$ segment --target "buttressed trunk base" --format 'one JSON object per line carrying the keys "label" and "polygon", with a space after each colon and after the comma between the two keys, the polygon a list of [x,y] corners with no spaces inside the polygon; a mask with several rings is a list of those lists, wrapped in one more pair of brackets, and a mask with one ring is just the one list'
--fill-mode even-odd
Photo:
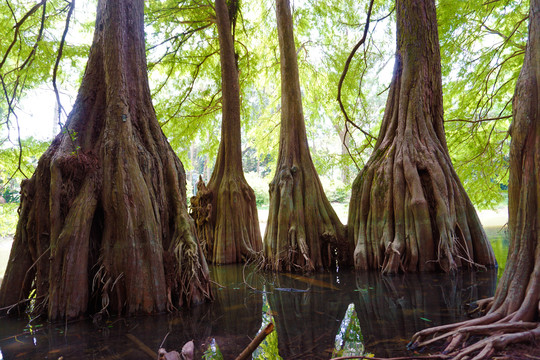
{"label": "buttressed trunk base", "polygon": [[188,215],[185,194],[185,174],[182,164],[168,143],[157,121],[151,101],[147,78],[144,39],[144,1],[119,0],[115,1],[99,1],[94,39],[85,73],[76,102],[62,133],[58,135],[40,159],[35,174],[21,185],[20,216],[7,270],[0,291],[0,308],[26,299],[35,290],[35,311],[47,313],[50,319],[75,318],[87,313],[109,312],[127,314],[160,312],[187,304],[200,302],[210,296],[209,276],[204,257],[194,234],[193,225]]}
{"label": "buttressed trunk base", "polygon": [[350,246],[346,242],[345,228],[341,223],[326,197],[310,155],[304,121],[296,53],[294,42],[292,20],[289,0],[277,0],[276,6],[281,66],[281,121],[279,155],[275,176],[270,185],[270,203],[268,223],[264,239],[264,250],[266,267],[275,271],[310,271],[336,267],[336,260],[342,267],[349,263]]}
{"label": "buttressed trunk base", "polygon": [[496,266],[495,257],[474,209],[452,166],[446,144],[443,123],[442,87],[435,4],[434,0],[397,0],[397,47],[394,73],[379,136],[372,155],[364,168],[353,183],[349,217],[349,241],[355,244],[354,263],[357,269],[382,269],[382,273],[391,273],[434,270],[438,268],[448,271],[464,266]]}

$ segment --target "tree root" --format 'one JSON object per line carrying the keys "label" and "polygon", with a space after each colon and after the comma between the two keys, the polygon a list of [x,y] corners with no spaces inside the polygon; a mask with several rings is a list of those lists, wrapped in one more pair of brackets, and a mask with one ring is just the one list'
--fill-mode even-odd
{"label": "tree root", "polygon": [[476,302],[477,307],[474,309],[468,312],[469,316],[477,313],[484,314],[488,313],[489,311],[492,307],[494,299],[494,297],[490,297],[485,299],[481,299]]}
{"label": "tree root", "polygon": [[[428,346],[440,341],[447,340],[447,344],[442,353],[448,355],[450,359],[459,360],[470,359],[475,360],[488,359],[498,350],[505,349],[508,345],[523,342],[533,342],[540,339],[540,324],[535,322],[511,321],[509,316],[500,319],[501,315],[493,314],[484,318],[476,319],[456,324],[447,325],[426,329],[415,334],[408,347],[410,349],[414,349]],[[488,336],[478,341],[471,343],[466,342],[472,336]],[[485,318],[493,322],[486,324]],[[425,340],[421,340],[431,336],[435,337]],[[484,320],[482,323],[477,320]]]}

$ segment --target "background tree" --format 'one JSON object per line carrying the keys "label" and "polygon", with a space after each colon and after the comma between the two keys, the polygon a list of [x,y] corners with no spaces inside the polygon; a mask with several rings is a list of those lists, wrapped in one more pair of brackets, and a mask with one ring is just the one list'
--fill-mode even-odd
{"label": "background tree", "polygon": [[[516,87],[513,104],[513,121],[511,127],[509,199],[509,219],[510,247],[506,268],[499,282],[494,298],[479,302],[487,314],[483,317],[468,321],[424,330],[413,336],[414,346],[422,346],[440,340],[450,338],[450,342],[445,351],[455,354],[455,360],[476,355],[474,359],[490,358],[495,350],[503,349],[510,344],[518,342],[532,342],[540,338],[539,310],[540,298],[540,238],[538,232],[539,184],[540,118],[540,0],[531,0],[530,4],[528,41],[523,65]],[[472,334],[485,338],[476,340],[468,346],[460,348],[468,338]],[[443,333],[429,340],[424,340],[427,336]]]}
{"label": "background tree", "polygon": [[[270,204],[268,222],[264,238],[264,250],[267,267],[273,270],[301,270],[308,271],[335,266],[336,248],[341,247],[339,254],[346,254],[345,230],[325,195],[310,155],[305,129],[297,61],[296,47],[294,43],[293,26],[289,0],[277,0],[276,7],[280,53],[281,79],[281,121],[279,155],[275,175],[270,185]],[[347,259],[340,259],[345,263]]]}
{"label": "background tree", "polygon": [[219,264],[240,262],[255,257],[262,247],[262,242],[254,191],[247,183],[244,177],[242,166],[240,107],[240,97],[237,65],[235,55],[233,33],[235,26],[239,2],[234,0],[228,4],[223,0],[216,0],[215,6],[216,14],[216,21],[220,42],[220,50],[222,85],[222,115],[221,140],[215,166],[206,191],[201,192],[196,201],[198,206],[204,208],[209,208],[210,214],[201,213],[206,218],[208,217],[210,231],[201,232],[200,236],[211,235],[204,240],[208,248],[209,261]]}
{"label": "background tree", "polygon": [[187,213],[185,194],[185,174],[181,163],[172,150],[159,126],[152,106],[146,71],[144,40],[144,1],[99,1],[93,42],[85,73],[76,102],[65,127],[41,158],[33,177],[22,184],[20,216],[7,270],[0,291],[0,307],[10,305],[27,298],[33,289],[37,302],[36,311],[46,311],[50,319],[77,317],[87,312],[147,313],[163,311],[168,308],[201,301],[210,296],[208,271]]}
{"label": "background tree", "polygon": [[494,254],[482,228],[473,206],[466,194],[453,168],[447,149],[443,124],[443,108],[440,60],[435,3],[431,0],[396,0],[397,46],[393,77],[379,135],[373,153],[353,184],[348,224],[349,228],[349,241],[355,244],[354,261],[356,269],[382,269],[382,273],[396,273],[400,271],[421,271],[435,269],[436,265],[447,272],[461,266],[476,264],[492,266],[496,264]]}

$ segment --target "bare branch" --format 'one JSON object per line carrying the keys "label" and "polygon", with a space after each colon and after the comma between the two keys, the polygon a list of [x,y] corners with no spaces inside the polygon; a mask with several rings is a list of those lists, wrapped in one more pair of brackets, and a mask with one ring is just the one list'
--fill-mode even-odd
{"label": "bare branch", "polygon": [[507,119],[512,117],[512,115],[508,115],[506,116],[502,116],[490,118],[486,118],[474,120],[464,119],[454,119],[444,120],[444,122],[464,122],[471,123],[475,124],[484,122],[495,121],[503,119]]}
{"label": "bare branch", "polygon": [[375,137],[362,129],[353,122],[350,119],[345,109],[341,99],[341,95],[342,87],[343,83],[348,71],[351,61],[359,47],[365,42],[369,28],[371,14],[374,0],[370,0],[369,8],[368,10],[366,22],[363,35],[359,42],[355,45],[346,61],[344,69],[338,83],[338,92],[337,99],[339,103],[340,108],[346,119],[346,123],[350,123],[356,128],[362,132],[365,136],[370,138],[375,139]]}
{"label": "bare branch", "polygon": [[11,43],[6,51],[2,60],[0,63],[0,69],[2,68],[6,61],[11,51],[17,40],[19,34],[20,28],[28,18],[42,6],[43,6],[43,11],[41,28],[39,33],[38,38],[34,47],[35,52],[35,48],[41,37],[44,21],[46,0],[42,0],[41,2],[35,5],[16,23],[14,27],[15,31],[13,39]]}
{"label": "bare branch", "polygon": [[[65,43],[65,39],[67,35],[71,18],[75,5],[75,0],[73,0],[68,4],[69,8],[65,24],[64,32],[63,32],[56,59],[53,71],[52,83],[58,106],[58,123],[60,127],[61,131],[64,131],[64,127],[61,120],[61,114],[63,110],[65,114],[65,111],[61,103],[58,88],[56,83],[59,64],[62,56],[63,50]],[[74,151],[78,150],[70,133],[68,135],[70,138]]]}

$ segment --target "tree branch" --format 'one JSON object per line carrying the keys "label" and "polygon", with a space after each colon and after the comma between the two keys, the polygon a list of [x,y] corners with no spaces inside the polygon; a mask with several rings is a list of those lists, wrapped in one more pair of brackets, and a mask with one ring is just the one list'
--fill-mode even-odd
{"label": "tree branch", "polygon": [[464,122],[476,124],[479,123],[493,121],[504,119],[507,119],[512,117],[512,115],[506,115],[508,116],[504,116],[489,118],[480,119],[476,120],[460,119],[454,119],[444,120],[444,122]]}
{"label": "tree branch", "polygon": [[342,86],[345,78],[347,74],[351,61],[359,47],[365,42],[369,28],[371,14],[374,0],[370,0],[369,8],[368,10],[366,22],[363,35],[359,42],[355,45],[345,63],[344,69],[338,83],[338,92],[337,99],[339,103],[341,111],[344,115],[346,120],[346,124],[350,123],[356,128],[362,132],[365,136],[370,138],[375,139],[375,137],[369,133],[365,131],[358,126],[352,121],[350,119],[344,107],[341,97]]}
{"label": "tree branch", "polygon": [[[57,56],[53,70],[52,82],[55,95],[58,106],[58,123],[60,127],[61,131],[64,131],[64,127],[61,120],[61,114],[64,109],[61,103],[56,81],[57,79],[58,68],[62,55],[66,37],[69,29],[70,20],[75,6],[75,0],[72,0],[69,4],[69,8],[68,13],[66,19],[64,31],[62,35],[61,41],[59,45]],[[69,134],[68,134],[71,140],[74,151],[78,150],[77,149],[73,137]]]}

